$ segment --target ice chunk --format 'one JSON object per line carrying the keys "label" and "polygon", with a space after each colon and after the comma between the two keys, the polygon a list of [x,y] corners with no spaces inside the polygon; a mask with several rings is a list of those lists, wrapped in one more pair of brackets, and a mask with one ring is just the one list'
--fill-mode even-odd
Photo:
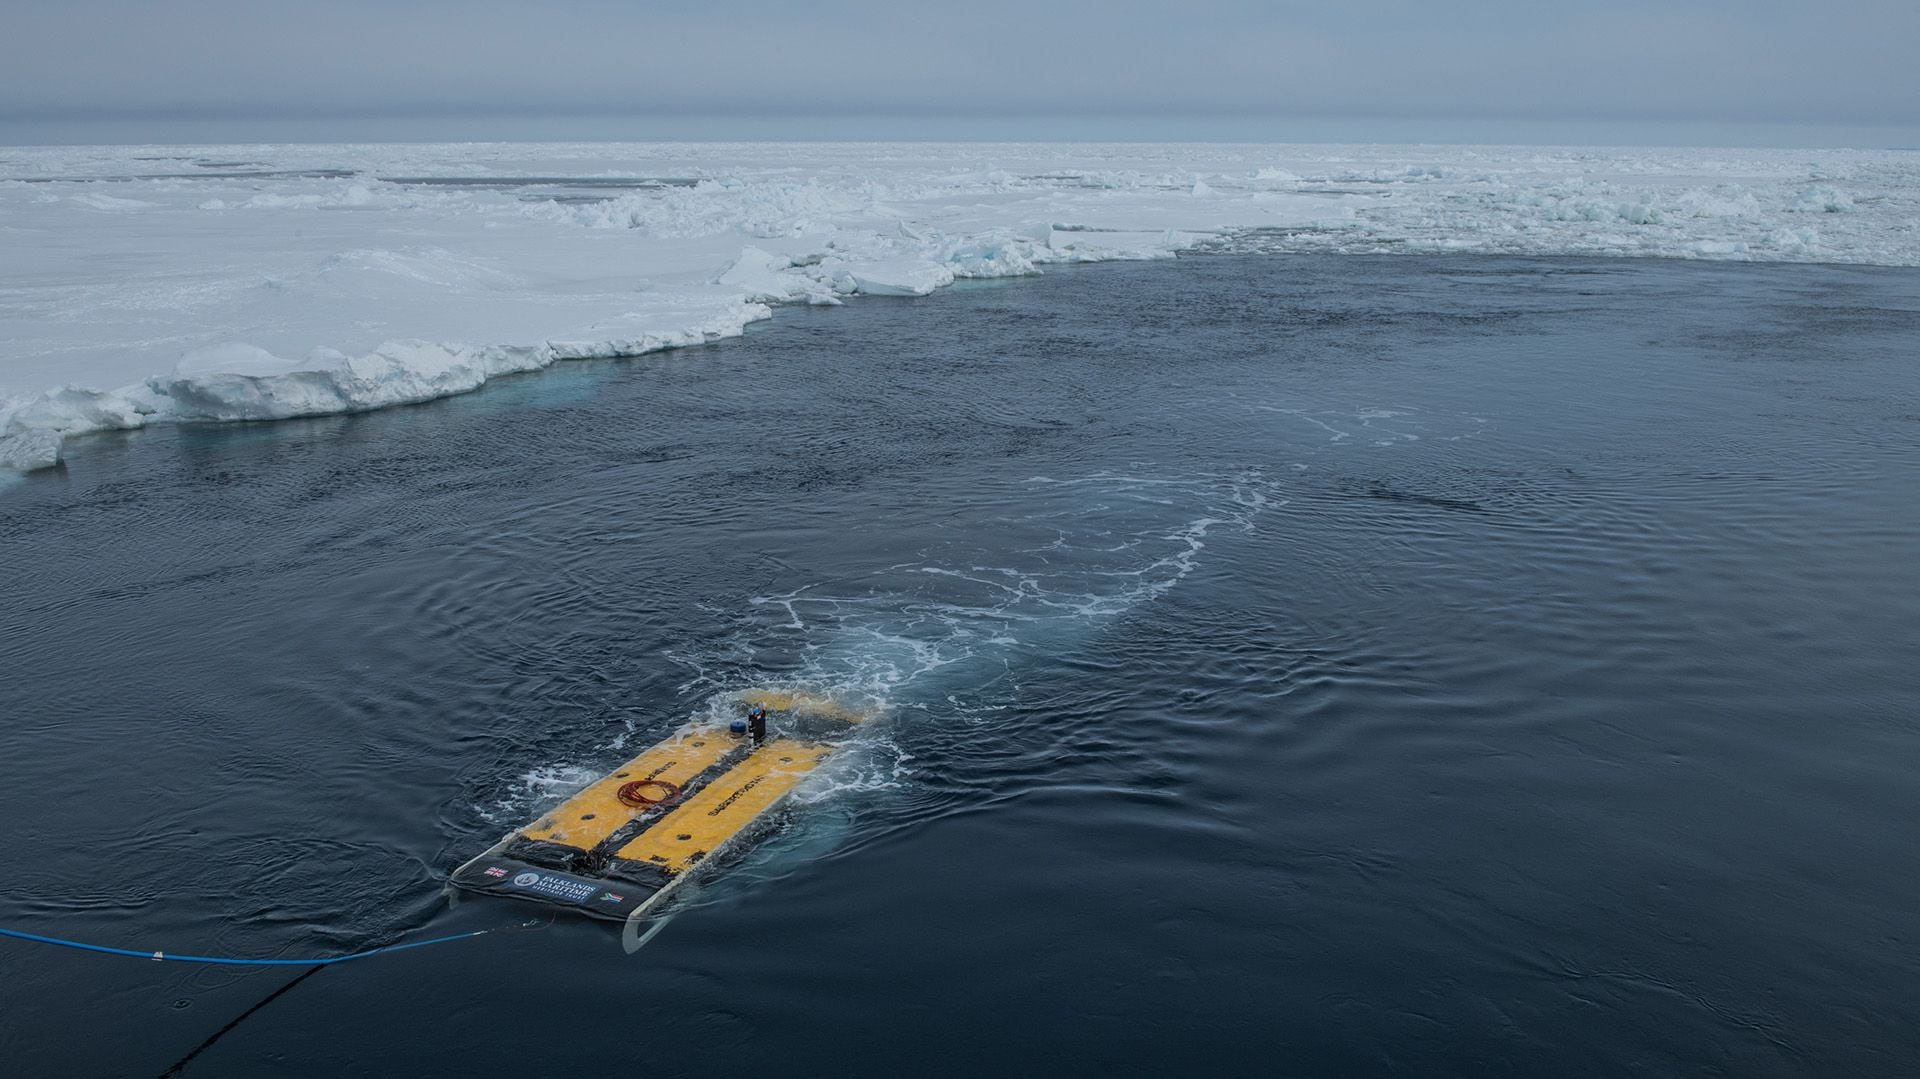
{"label": "ice chunk", "polygon": [[73,201],[78,204],[95,210],[108,211],[134,211],[155,209],[159,204],[151,201],[131,199],[98,193],[88,193],[73,197]]}
{"label": "ice chunk", "polygon": [[0,469],[24,472],[52,466],[60,462],[62,451],[62,437],[59,432],[22,426],[9,423],[0,427]]}
{"label": "ice chunk", "polygon": [[907,258],[877,262],[863,263],[846,271],[857,292],[867,295],[912,296],[925,295],[954,281],[955,275],[951,267],[919,259]]}
{"label": "ice chunk", "polygon": [[790,272],[794,262],[790,257],[771,254],[757,247],[745,247],[727,269],[716,279],[718,284],[738,288],[748,300],[776,302],[788,301],[807,294],[806,282]]}
{"label": "ice chunk", "polygon": [[947,249],[945,261],[957,277],[976,278],[1020,276],[1038,272],[1034,259],[1045,247],[1031,237],[1008,232],[992,238],[954,244]]}
{"label": "ice chunk", "polygon": [[1851,211],[1855,206],[1854,200],[1845,193],[1830,185],[1816,184],[1800,192],[1788,207],[1789,211],[1803,213],[1839,213]]}
{"label": "ice chunk", "polygon": [[55,431],[63,434],[102,430],[132,429],[143,426],[155,409],[140,385],[118,391],[102,391],[67,385],[16,407],[11,415],[11,422],[27,428]]}
{"label": "ice chunk", "polygon": [[191,379],[224,374],[232,375],[263,376],[281,375],[295,369],[298,365],[253,345],[237,342],[232,342],[190,351],[176,363],[174,373],[178,378]]}

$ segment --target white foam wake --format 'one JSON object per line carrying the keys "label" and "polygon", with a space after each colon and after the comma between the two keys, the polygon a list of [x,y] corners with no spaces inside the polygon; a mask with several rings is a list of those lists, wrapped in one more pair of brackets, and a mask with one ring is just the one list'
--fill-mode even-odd
{"label": "white foam wake", "polygon": [[695,676],[682,690],[713,690],[775,678],[780,686],[822,695],[859,710],[878,714],[940,701],[959,684],[978,702],[980,687],[1023,665],[1023,656],[1070,650],[1104,624],[1165,594],[1198,570],[1209,544],[1220,533],[1247,529],[1275,501],[1277,485],[1255,470],[1222,475],[1096,474],[1072,478],[1039,477],[975,491],[976,521],[964,539],[950,537],[904,561],[849,579],[811,582],[753,597],[746,611],[716,610],[714,616],[734,620],[736,628],[723,645],[673,653]]}

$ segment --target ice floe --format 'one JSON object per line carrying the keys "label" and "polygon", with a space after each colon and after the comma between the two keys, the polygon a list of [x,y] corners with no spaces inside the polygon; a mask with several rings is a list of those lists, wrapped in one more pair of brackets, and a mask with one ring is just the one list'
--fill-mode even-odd
{"label": "ice floe", "polygon": [[58,462],[66,435],[154,423],[262,419],[372,409],[469,391],[497,376],[572,358],[631,355],[738,334],[782,303],[834,304],[857,296],[922,296],[958,279],[1033,274],[1051,263],[1167,257],[1193,249],[1236,252],[1462,252],[1920,264],[1920,154],[1906,152],[1350,146],[652,143],[648,144],[168,147],[160,169],[152,147],[13,148],[0,161],[0,469],[29,470]]}

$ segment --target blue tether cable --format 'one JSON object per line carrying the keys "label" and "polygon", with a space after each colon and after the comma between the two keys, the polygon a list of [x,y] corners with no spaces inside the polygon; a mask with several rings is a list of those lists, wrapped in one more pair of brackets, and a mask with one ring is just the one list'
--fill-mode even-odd
{"label": "blue tether cable", "polygon": [[8,937],[98,953],[157,961],[236,966],[322,966],[404,950],[477,937],[495,931],[490,928],[430,939],[389,945],[351,954],[330,957],[297,959],[249,959],[167,954],[161,951],[146,952],[98,945],[0,928],[0,936]]}

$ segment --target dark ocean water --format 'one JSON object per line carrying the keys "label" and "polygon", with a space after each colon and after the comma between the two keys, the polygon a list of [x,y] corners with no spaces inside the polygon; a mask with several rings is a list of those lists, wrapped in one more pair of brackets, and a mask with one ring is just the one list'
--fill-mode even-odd
{"label": "dark ocean water", "polygon": [[[1113,265],[826,311],[790,308],[743,340],[627,361],[575,363],[429,406],[303,422],[152,430],[73,444],[67,466],[0,491],[0,810],[7,824],[0,926],[149,950],[296,957],[515,922],[532,908],[441,896],[444,874],[507,829],[740,687],[796,683],[884,706],[887,714],[803,793],[776,836],[680,902],[675,920],[631,958],[604,925],[572,921],[333,967],[301,983],[195,1057],[185,1074],[1233,1074],[1914,1074],[1920,1067],[1920,674],[1920,273],[1906,270],[1464,258],[1321,257]],[[0,1057],[19,1075],[160,1073],[295,973],[165,966],[0,940]]]}

